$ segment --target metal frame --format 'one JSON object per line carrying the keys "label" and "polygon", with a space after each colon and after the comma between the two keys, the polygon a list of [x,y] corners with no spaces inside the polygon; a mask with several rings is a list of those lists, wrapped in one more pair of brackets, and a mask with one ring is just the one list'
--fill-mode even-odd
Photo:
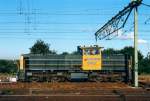
{"label": "metal frame", "polygon": [[127,21],[133,9],[134,8],[140,5],[141,4],[141,0],[137,1],[133,1],[121,11],[110,20],[102,27],[95,33],[95,38],[97,42],[97,39],[100,39],[101,40],[109,36],[110,38],[110,35],[114,35],[113,33],[118,31],[119,29],[123,28]]}

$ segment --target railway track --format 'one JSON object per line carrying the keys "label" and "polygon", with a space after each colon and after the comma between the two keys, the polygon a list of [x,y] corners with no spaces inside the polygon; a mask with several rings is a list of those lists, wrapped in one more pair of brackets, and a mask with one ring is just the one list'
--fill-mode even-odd
{"label": "railway track", "polygon": [[148,101],[150,100],[150,96],[148,95],[7,95],[3,96],[0,96],[0,100],[3,101]]}
{"label": "railway track", "polygon": [[122,83],[101,83],[89,82],[77,83],[73,82],[75,83],[70,83],[66,82],[68,83],[0,83],[0,90],[4,91],[5,94],[10,93],[10,92],[14,94],[14,95],[21,94],[25,95],[34,94],[79,94],[77,93],[82,94],[102,94],[104,89],[106,91],[103,93],[109,93],[107,92],[111,93],[110,90],[119,89],[125,88],[124,89],[128,88],[130,87],[126,84]]}
{"label": "railway track", "polygon": [[[127,84],[123,83],[119,83],[105,82],[98,83],[94,82],[82,82],[78,83],[74,82],[70,83],[71,82],[57,83],[23,83],[17,82],[19,83],[0,83],[0,89],[13,89],[11,88],[16,89],[41,89],[56,90],[86,90],[90,89],[94,90],[101,89],[128,89],[129,87],[129,89],[132,87]],[[147,89],[150,88],[150,82],[142,82],[140,81],[139,83],[140,87],[147,88]]]}
{"label": "railway track", "polygon": [[43,83],[23,83],[17,82],[19,83],[0,83],[0,89],[2,88],[6,88],[10,89],[8,88],[20,89],[24,88],[24,89],[28,88],[26,89],[31,88],[31,89],[34,88],[32,89],[36,88],[34,89],[38,88],[45,89],[49,88],[54,89],[69,89],[71,90],[76,89],[74,90],[80,89],[78,90],[84,89],[88,89],[88,88],[92,89],[107,88],[126,88],[130,86],[124,83],[114,83],[106,82],[108,83],[104,82],[99,83],[93,82],[72,82],[56,83],[45,83],[47,82]]}
{"label": "railway track", "polygon": [[1,92],[0,97],[0,101],[28,101],[26,100],[33,101],[31,100],[38,101],[48,101],[52,100],[59,101],[102,101],[150,101],[150,90],[144,89],[142,87],[138,88],[131,88],[133,87],[126,85],[128,84],[120,83],[104,83],[106,82],[98,83],[89,82],[83,83],[85,82],[81,83],[1,83],[0,86],[0,90]]}

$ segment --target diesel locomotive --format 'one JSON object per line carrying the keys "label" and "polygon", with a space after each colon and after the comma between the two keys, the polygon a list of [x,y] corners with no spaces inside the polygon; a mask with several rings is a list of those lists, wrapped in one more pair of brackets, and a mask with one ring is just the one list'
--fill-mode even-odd
{"label": "diesel locomotive", "polygon": [[107,54],[103,54],[101,51],[102,47],[97,46],[99,45],[93,45],[95,46],[84,47],[86,46],[81,47],[81,46],[77,48],[77,49],[80,54],[76,55],[70,54],[63,55],[49,54],[44,55],[42,54],[22,54],[20,58],[20,63],[18,75],[18,80],[21,81],[33,81],[40,82],[44,81],[53,82],[60,82],[76,80],[84,80],[100,82],[103,81],[122,81],[126,82],[130,81],[131,77],[131,57],[126,55],[120,54],[113,54],[109,55]]}

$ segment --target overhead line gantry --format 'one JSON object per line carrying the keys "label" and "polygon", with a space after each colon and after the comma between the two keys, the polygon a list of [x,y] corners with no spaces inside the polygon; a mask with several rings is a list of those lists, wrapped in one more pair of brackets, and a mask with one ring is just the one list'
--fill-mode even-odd
{"label": "overhead line gantry", "polygon": [[97,42],[98,38],[100,40],[107,38],[111,38],[117,35],[115,34],[113,34],[125,26],[126,23],[133,9],[134,9],[134,78],[133,76],[134,80],[134,86],[137,87],[138,87],[138,50],[137,52],[138,41],[137,43],[138,37],[137,39],[138,35],[138,14],[137,10],[138,12],[138,7],[142,2],[142,0],[131,0],[133,1],[121,11],[113,17],[103,26],[95,33],[95,38]]}

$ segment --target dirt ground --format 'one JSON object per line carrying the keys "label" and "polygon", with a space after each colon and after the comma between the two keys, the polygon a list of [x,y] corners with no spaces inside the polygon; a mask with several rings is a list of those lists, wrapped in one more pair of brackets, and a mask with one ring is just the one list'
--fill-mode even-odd
{"label": "dirt ground", "polygon": [[145,76],[140,76],[139,79],[139,83],[140,87],[139,88],[135,88],[130,85],[124,83],[114,82],[99,82],[101,83],[93,82],[73,82],[53,83],[28,83],[19,83],[21,82],[13,83],[0,83],[0,101],[150,101],[150,76]]}

